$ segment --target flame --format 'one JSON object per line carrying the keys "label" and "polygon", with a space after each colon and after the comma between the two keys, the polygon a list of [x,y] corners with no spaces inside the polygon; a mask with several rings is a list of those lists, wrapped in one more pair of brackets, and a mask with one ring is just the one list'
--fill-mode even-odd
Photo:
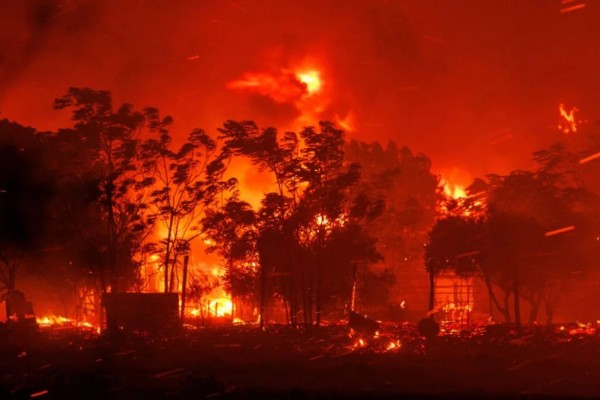
{"label": "flame", "polygon": [[321,80],[319,71],[315,70],[310,70],[305,72],[296,72],[296,76],[299,81],[306,85],[307,95],[311,95],[320,91],[322,84],[322,80]]}
{"label": "flame", "polygon": [[559,103],[559,111],[560,115],[564,121],[564,124],[562,123],[558,125],[558,129],[565,133],[565,134],[577,132],[577,122],[575,118],[575,113],[579,111],[576,107],[571,108],[568,113],[563,103]]}
{"label": "flame", "polygon": [[88,328],[92,329],[95,327],[92,323],[85,321],[81,321],[77,322],[72,319],[66,317],[53,315],[46,315],[48,316],[37,317],[36,320],[37,324],[41,327],[62,326],[73,326],[83,328]]}
{"label": "flame", "polygon": [[208,310],[211,316],[218,317],[232,316],[233,304],[230,298],[224,297],[220,297],[218,298],[214,298],[210,300]]}
{"label": "flame", "polygon": [[459,185],[446,183],[444,185],[444,193],[449,197],[454,199],[465,198],[467,197],[466,191],[464,187]]}

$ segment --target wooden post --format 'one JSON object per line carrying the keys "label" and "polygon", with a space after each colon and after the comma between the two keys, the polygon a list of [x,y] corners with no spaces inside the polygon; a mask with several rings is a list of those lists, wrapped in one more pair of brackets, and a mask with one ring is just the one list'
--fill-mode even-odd
{"label": "wooden post", "polygon": [[181,322],[183,325],[185,309],[186,301],[186,290],[187,280],[188,268],[189,256],[185,254],[184,258],[183,273],[182,288],[181,301],[182,299],[181,310]]}

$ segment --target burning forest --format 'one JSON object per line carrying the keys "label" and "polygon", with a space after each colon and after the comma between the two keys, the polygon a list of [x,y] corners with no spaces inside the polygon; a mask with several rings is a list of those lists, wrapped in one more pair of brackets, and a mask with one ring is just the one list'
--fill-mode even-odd
{"label": "burning forest", "polygon": [[595,398],[600,396],[600,185],[599,4],[574,0],[549,0],[541,2],[331,1],[149,1],[25,0],[0,3],[0,320],[0,399],[375,398]]}

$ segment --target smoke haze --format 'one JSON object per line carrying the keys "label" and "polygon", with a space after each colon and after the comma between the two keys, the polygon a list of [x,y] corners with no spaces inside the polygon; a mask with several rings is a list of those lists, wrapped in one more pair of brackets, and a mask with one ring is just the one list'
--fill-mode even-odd
{"label": "smoke haze", "polygon": [[320,108],[314,118],[352,120],[351,137],[367,141],[392,139],[432,158],[435,170],[465,184],[475,175],[530,167],[530,152],[561,138],[557,127],[559,103],[578,107],[583,118],[594,124],[599,119],[600,81],[599,23],[600,3],[589,2],[581,9],[562,14],[560,0],[536,1],[374,1],[360,0],[318,1],[232,0],[139,0],[121,1],[61,0],[2,0],[0,18],[0,116],[42,129],[52,129],[68,124],[68,114],[52,110],[52,101],[72,86],[111,90],[116,102],[130,102],[139,108],[150,104],[175,117],[177,135],[185,135],[192,127],[201,127],[212,133],[225,119],[255,119],[261,126],[271,125],[291,130],[305,111],[296,101],[277,101],[265,94],[230,89],[227,84],[249,73],[277,74],[301,67],[318,69],[324,82]]}

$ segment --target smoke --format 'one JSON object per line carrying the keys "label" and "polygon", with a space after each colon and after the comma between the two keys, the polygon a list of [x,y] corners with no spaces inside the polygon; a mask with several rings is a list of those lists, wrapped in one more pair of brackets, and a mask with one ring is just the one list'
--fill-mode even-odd
{"label": "smoke", "polygon": [[226,119],[255,119],[259,124],[290,128],[303,112],[294,96],[275,99],[270,95],[228,89],[227,84],[252,72],[275,74],[301,66],[317,68],[322,76],[324,97],[317,117],[352,121],[351,137],[363,140],[395,140],[431,157],[438,172],[449,171],[461,178],[529,166],[530,152],[561,137],[555,129],[559,102],[579,107],[583,119],[597,120],[600,55],[598,48],[600,6],[590,2],[584,9],[561,15],[559,2],[452,1],[395,1],[347,0],[343,1],[209,0],[147,0],[63,1],[24,0],[4,3],[0,19],[0,111],[3,116],[47,130],[68,124],[68,114],[51,110],[52,100],[74,85],[112,90],[116,102],[127,101],[139,107],[152,105],[175,117],[177,134],[183,137],[191,128],[202,127],[211,132]]}

